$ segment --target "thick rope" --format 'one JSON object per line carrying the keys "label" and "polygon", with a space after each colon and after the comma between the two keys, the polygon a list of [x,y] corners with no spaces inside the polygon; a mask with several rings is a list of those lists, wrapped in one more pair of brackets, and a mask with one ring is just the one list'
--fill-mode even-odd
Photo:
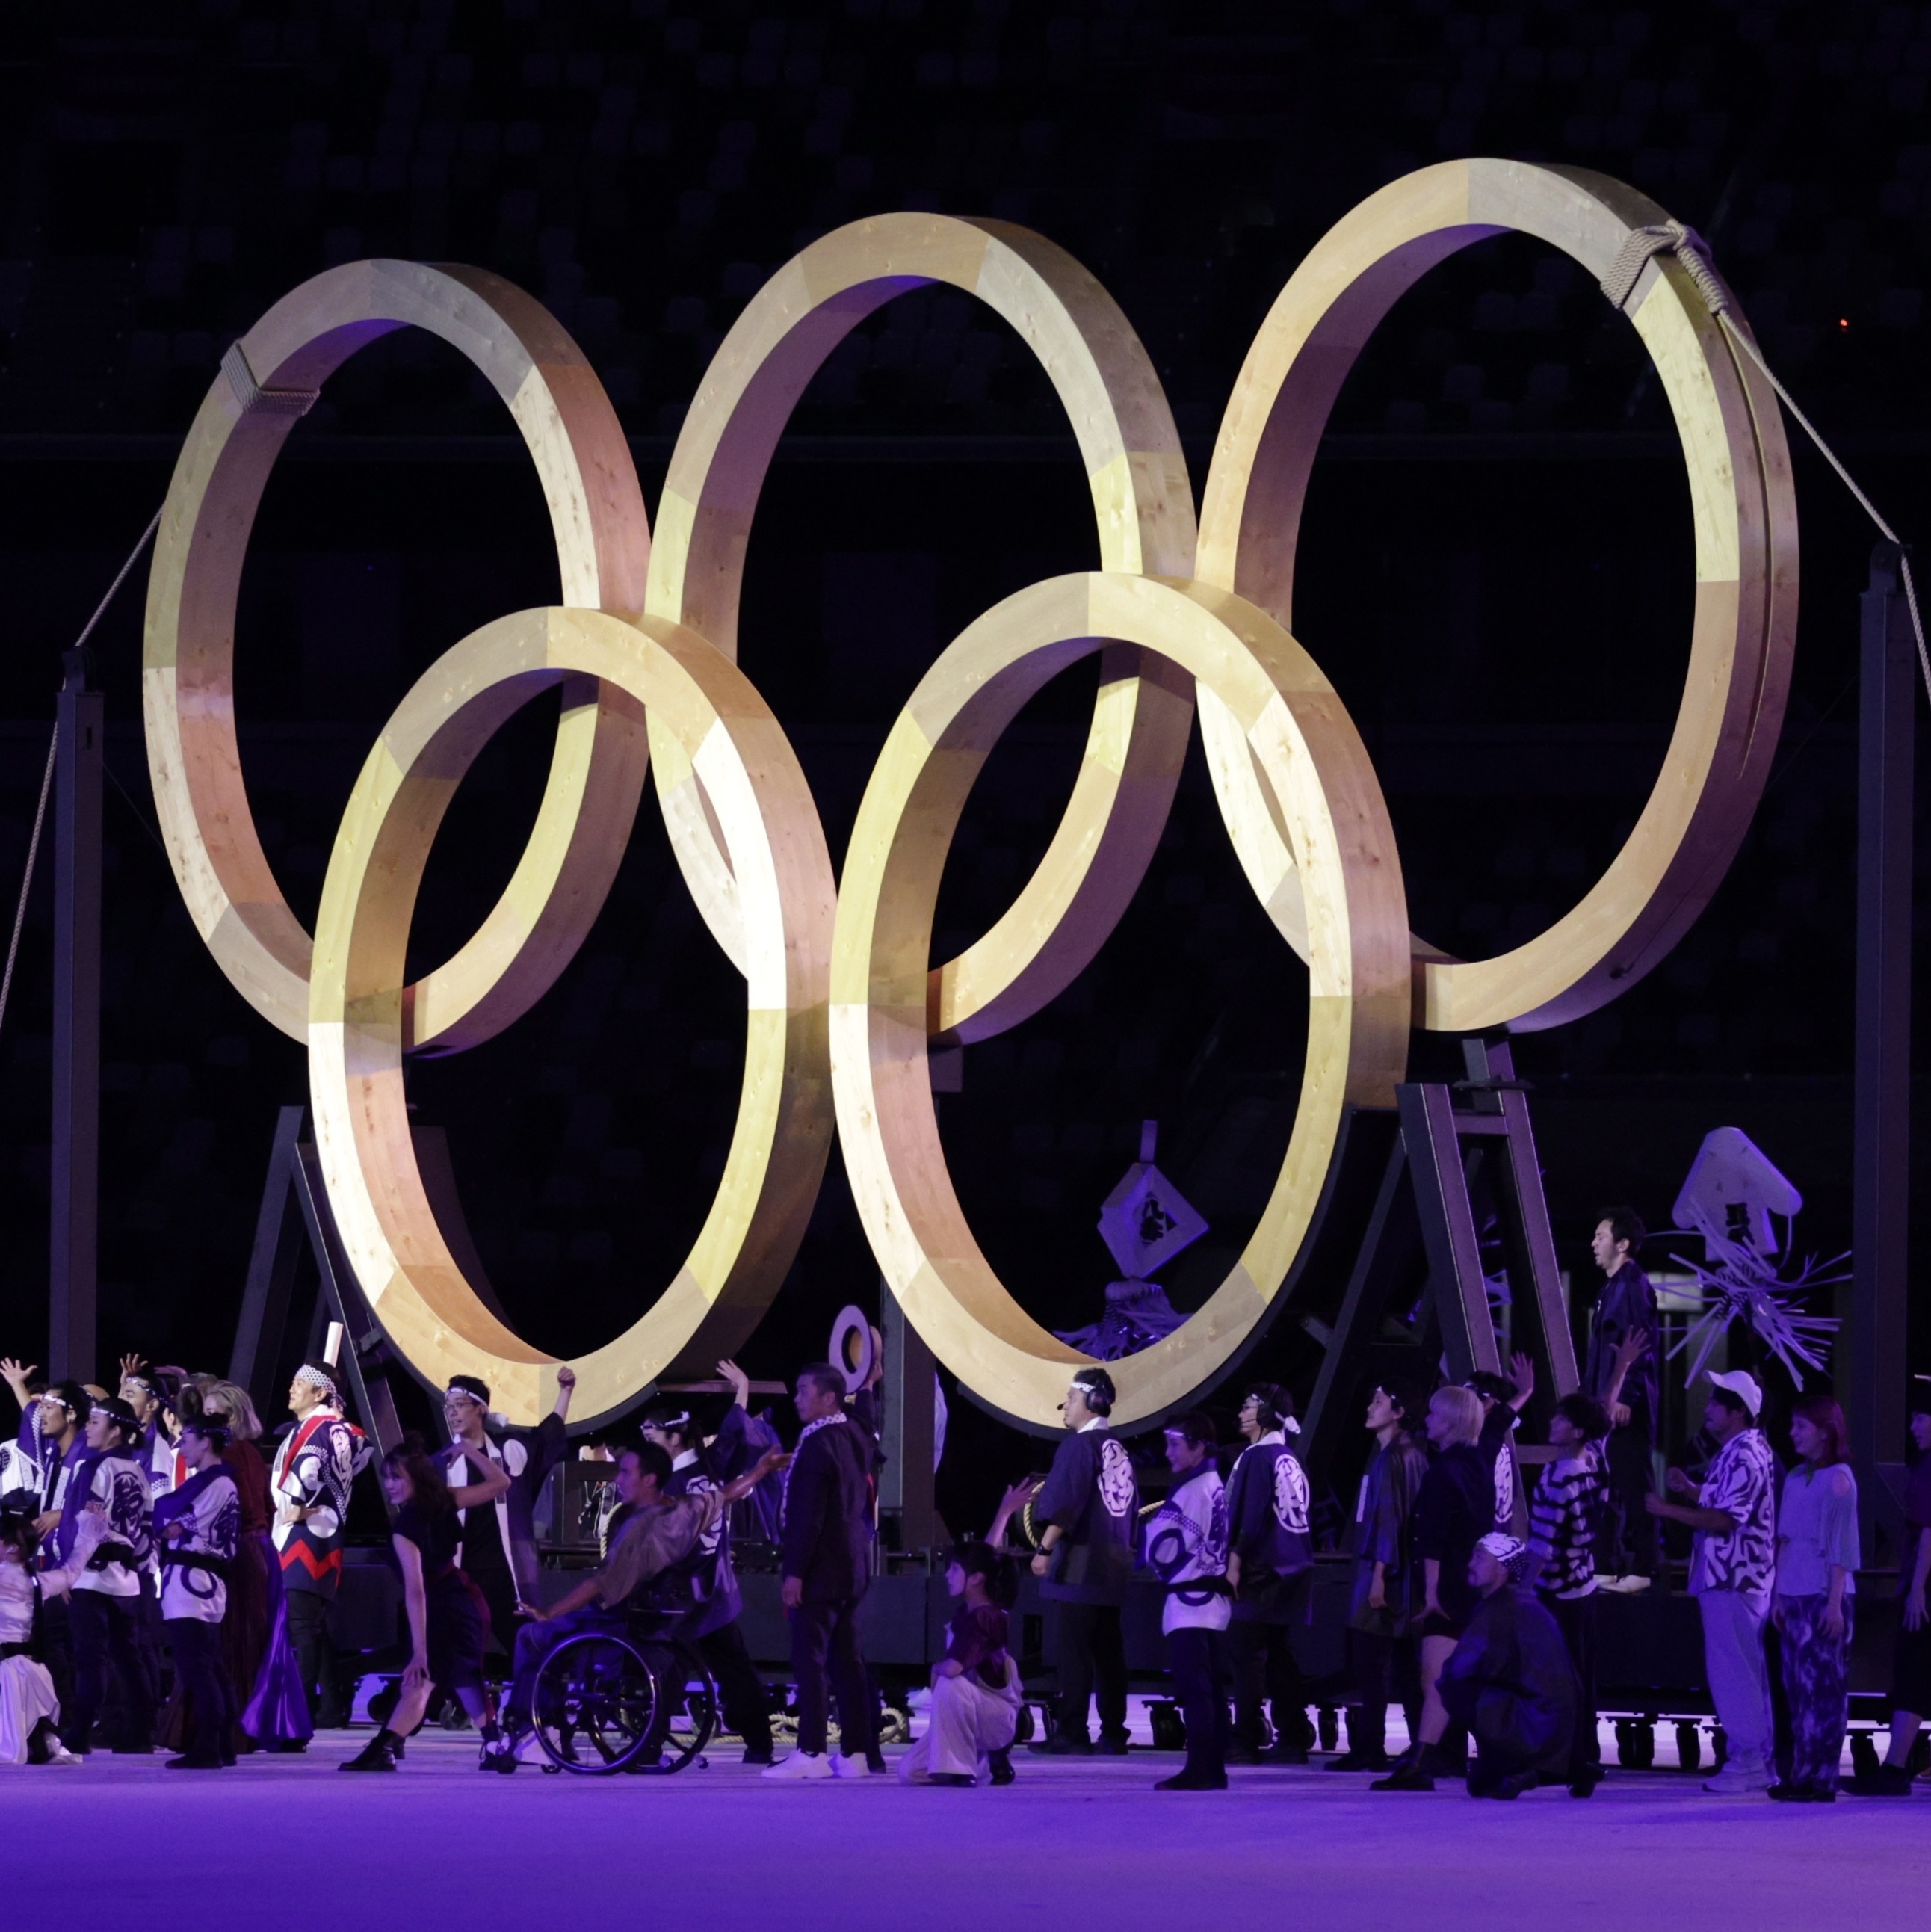
{"label": "thick rope", "polygon": [[[0,1026],[3,1024],[10,993],[29,895],[34,874],[57,757],[59,730],[56,724],[49,746],[4,970],[0,975]],[[79,636],[73,648],[81,648],[92,634],[142,554],[156,533],[162,513],[158,508]]]}
{"label": "thick rope", "polygon": [[1708,260],[1708,244],[1685,224],[1671,222],[1632,230],[1600,285],[1605,296],[1619,310],[1625,310],[1646,264],[1658,254],[1674,253],[1731,345],[1756,365],[1790,416],[1798,423],[1884,538],[1898,549],[1900,576],[1927,698],[1931,700],[1931,660],[1907,547],[1769,367],[1754,340],[1735,322],[1729,295]]}

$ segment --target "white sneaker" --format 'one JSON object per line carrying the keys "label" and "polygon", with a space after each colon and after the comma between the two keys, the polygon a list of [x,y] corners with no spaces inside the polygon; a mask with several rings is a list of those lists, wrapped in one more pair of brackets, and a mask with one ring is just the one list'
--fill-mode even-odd
{"label": "white sneaker", "polygon": [[862,1756],[854,1757],[840,1753],[830,1753],[829,1760],[834,1777],[843,1779],[862,1779],[871,1774],[867,1760]]}
{"label": "white sneaker", "polygon": [[1712,1795],[1738,1796],[1759,1793],[1769,1790],[1774,1781],[1765,1770],[1732,1763],[1704,1782],[1703,1789]]}
{"label": "white sneaker", "polygon": [[782,1781],[819,1780],[831,1779],[840,1774],[834,1767],[837,1761],[822,1753],[808,1753],[799,1750],[761,1771],[763,1779]]}
{"label": "white sneaker", "polygon": [[55,1743],[45,1762],[50,1766],[80,1766],[85,1762],[82,1757],[69,1750],[62,1744]]}

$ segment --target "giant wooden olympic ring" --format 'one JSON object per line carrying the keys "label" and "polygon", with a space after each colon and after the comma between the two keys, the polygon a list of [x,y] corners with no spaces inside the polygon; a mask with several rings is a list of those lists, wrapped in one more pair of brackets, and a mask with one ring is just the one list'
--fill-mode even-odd
{"label": "giant wooden olympic ring", "polygon": [[343,1246],[382,1327],[417,1370],[440,1386],[456,1372],[482,1372],[505,1413],[533,1417],[554,1399],[554,1366],[484,1308],[448,1251],[421,1184],[403,1099],[402,1004],[409,916],[437,824],[464,770],[502,721],[538,692],[574,674],[641,706],[704,784],[734,867],[747,968],[748,1039],[740,1113],[718,1192],[691,1252],[658,1300],[628,1331],[575,1364],[586,1414],[618,1410],[681,1355],[708,1364],[736,1351],[763,1314],[802,1237],[829,1149],[824,1029],[834,889],[821,827],[789,742],[742,673],[695,634],[647,616],[631,624],[594,610],[550,609],[504,617],[464,638],[426,673],[388,724],[364,766],[337,836],[318,915],[308,1031],[317,1144]]}
{"label": "giant wooden olympic ring", "polygon": [[[1690,669],[1663,770],[1638,821],[1605,874],[1573,909],[1536,938],[1495,958],[1459,962],[1417,940],[1417,1024],[1444,1030],[1545,1028],[1596,1010],[1659,963],[1702,909],[1733,858],[1765,784],[1781,729],[1796,622],[1798,566],[1795,502],[1779,404],[1760,369],[1737,355],[1674,254],[1652,258],[1626,304],[1670,403],[1690,477],[1697,578]],[[1221,428],[1205,490],[1198,570],[1202,580],[1237,590],[1288,626],[1301,509],[1318,442],[1336,394],[1367,339],[1399,296],[1438,261],[1484,236],[1514,230],[1562,249],[1602,280],[1632,229],[1666,220],[1663,209],[1620,182],[1585,171],[1481,159],[1444,164],[1401,178],[1359,205],[1324,236],[1294,272],[1250,348]],[[1201,710],[1210,768],[1244,867],[1264,901],[1293,901],[1293,862],[1251,760],[1216,701],[1203,693]]]}
{"label": "giant wooden olympic ring", "polygon": [[[1121,1422],[1145,1421],[1194,1397],[1245,1347],[1290,1281],[1347,1103],[1390,1105],[1409,1026],[1537,1025],[1591,1009],[1655,962],[1713,890],[1759,795],[1787,682],[1795,589],[1795,514],[1775,406],[1705,319],[1673,260],[1647,268],[1630,304],[1675,408],[1692,475],[1699,584],[1690,676],[1663,782],[1604,881],[1549,934],[1497,962],[1450,962],[1407,938],[1400,868],[1378,783],[1343,706],[1286,627],[1297,519],[1321,425],[1354,352],[1401,290],[1453,248],[1507,226],[1540,235],[1601,272],[1654,205],[1598,176],[1477,161],[1427,170],[1374,196],[1325,238],[1283,292],[1249,358],[1216,448],[1195,571],[1192,508],[1171,416],[1143,350],[1105,291],[1051,244],[1003,225],[904,214],[855,224],[806,249],[757,296],[719,349],[673,453],[654,552],[615,418],[574,344],[526,296],[478,272],[365,262],[304,284],[244,336],[190,430],[164,518],[150,594],[146,694],[151,769],[178,877],[217,960],[267,1017],[307,1036],[330,1195],[371,1305],[419,1373],[482,1367],[519,1420],[547,1402],[555,1366],[484,1309],[448,1254],[421,1192],[400,1102],[404,1054],[474,1044],[528,1007],[581,942],[622,850],[649,749],[672,844],[710,931],[747,979],[751,1015],[743,1107],[726,1178],[693,1256],[648,1315],[577,1366],[593,1412],[620,1407],[675,1363],[736,1344],[789,1268],[823,1166],[833,1088],[856,1198],[886,1276],[928,1342],[979,1399],[1026,1426],[1048,1429],[1075,1354],[1025,1317],[979,1255],[944,1172],[925,1066],[931,1040],[983,1039],[1037,1010],[1090,961],[1138,886],[1170,806],[1197,690],[1216,792],[1242,863],[1277,927],[1309,963],[1313,998],[1302,1103],[1273,1197],[1228,1280],[1176,1334],[1115,1366]],[[1078,433],[1096,508],[1102,572],[1033,587],[969,626],[923,680],[881,756],[847,859],[832,958],[823,835],[777,724],[732,666],[743,556],[757,496],[778,435],[808,377],[856,320],[901,290],[935,280],[974,292],[1020,330],[1051,374]],[[314,956],[273,883],[248,817],[234,744],[231,678],[234,587],[260,488],[305,392],[370,335],[413,320],[457,343],[510,399],[544,477],[570,608],[502,620],[456,646],[403,700],[365,769],[332,856]],[[1078,781],[1046,859],[993,930],[949,965],[928,961],[931,904],[953,825],[987,749],[1024,698],[1063,663],[1102,650],[1102,687]],[[539,825],[509,890],[469,946],[413,989],[400,984],[409,909],[447,794],[489,730],[543,683],[571,692]]]}
{"label": "giant wooden olympic ring", "polygon": [[[214,958],[258,1012],[298,1040],[307,1032],[310,941],[290,910],[263,854],[242,780],[232,703],[235,601],[249,535],[269,474],[288,434],[324,378],[370,340],[412,323],[437,334],[467,356],[507,402],[535,462],[552,519],[565,604],[631,614],[643,608],[649,530],[627,443],[602,386],[560,325],[524,292],[484,271],[372,260],[327,271],[285,296],[235,344],[190,428],[170,484],[150,575],[142,678],[151,776],[165,843],[188,908]],[[491,1036],[529,1009],[572,957],[601,906],[622,854],[643,779],[646,739],[633,707],[604,704],[592,685],[568,688],[551,772],[527,848],[503,894],[467,946],[409,992],[403,1016],[409,1047],[455,1052]]]}

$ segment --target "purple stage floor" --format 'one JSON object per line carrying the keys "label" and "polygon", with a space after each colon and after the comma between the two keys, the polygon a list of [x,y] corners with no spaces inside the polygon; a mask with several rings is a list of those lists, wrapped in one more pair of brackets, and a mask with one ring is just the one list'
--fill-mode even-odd
{"label": "purple stage floor", "polygon": [[395,1776],[342,1778],[332,1767],[368,1733],[325,1733],[304,1758],[256,1758],[214,1775],[165,1773],[161,1761],[94,1757],[83,1768],[0,1771],[0,1820],[25,1872],[34,1846],[99,1846],[98,1882],[63,1863],[58,1883],[37,1890],[64,1932],[121,1932],[151,1898],[169,1917],[223,1922],[290,1914],[354,1932],[457,1921],[470,1925],[754,1927],[778,1932],[917,1932],[1088,1923],[1107,1932],[1237,1926],[1441,1931],[1569,1924],[1583,1913],[1611,1928],[1660,1922],[1754,1932],[1881,1932],[1931,1923],[1931,1786],[1910,1799],[1799,1808],[1706,1796],[1681,1773],[1616,1773],[1588,1804],[1548,1790],[1510,1804],[1475,1802],[1448,1786],[1432,1796],[1369,1796],[1363,1780],[1312,1770],[1239,1770],[1228,1794],[1156,1794],[1177,1759],[1149,1751],[1124,1760],[1024,1761],[1015,1786],[964,1790],[901,1786],[894,1778],[774,1787],[735,1763],[736,1748],[673,1779],[482,1777],[472,1738],[427,1736]]}

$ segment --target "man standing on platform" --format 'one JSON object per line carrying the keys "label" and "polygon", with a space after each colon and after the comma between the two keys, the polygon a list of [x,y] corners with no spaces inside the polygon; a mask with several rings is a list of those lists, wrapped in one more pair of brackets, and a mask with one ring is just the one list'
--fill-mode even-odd
{"label": "man standing on platform", "polygon": [[[874,1738],[871,1695],[856,1633],[856,1612],[870,1578],[872,1442],[845,1412],[845,1379],[835,1367],[819,1363],[798,1372],[795,1401],[804,1427],[785,1478],[781,1550],[781,1600],[791,1625],[793,1670],[797,1690],[798,1750],[763,1772],[763,1778],[784,1780],[860,1775],[886,1768]],[[827,1754],[829,1706],[835,1688],[841,1732],[841,1754]]]}
{"label": "man standing on platform", "polygon": [[1673,1495],[1696,1498],[1693,1504],[1670,1502],[1652,1492],[1647,1499],[1650,1514],[1685,1524],[1696,1532],[1688,1588],[1698,1600],[1704,1634],[1707,1678],[1717,1717],[1729,1738],[1729,1760],[1704,1789],[1726,1796],[1767,1791],[1774,1781],[1771,1703],[1762,1634],[1774,1578],[1777,1465],[1768,1442],[1756,1425],[1763,1402],[1761,1388],[1750,1373],[1739,1370],[1711,1374],[1704,1424],[1719,1446],[1700,1488],[1681,1470],[1672,1468],[1667,1481]]}
{"label": "man standing on platform", "polygon": [[501,1466],[511,1478],[511,1487],[485,1508],[459,1512],[464,1532],[454,1560],[485,1598],[495,1638],[507,1664],[514,1655],[518,1603],[536,1601],[538,1566],[535,1537],[534,1508],[542,1485],[567,1449],[565,1424],[576,1382],[574,1371],[563,1365],[557,1371],[558,1391],[554,1409],[529,1433],[511,1433],[497,1418],[496,1427],[490,1426],[490,1389],[479,1378],[460,1375],[451,1377],[445,1393],[444,1414],[453,1442],[448,1462],[448,1483],[454,1489],[482,1479],[485,1461]]}
{"label": "man standing on platform", "polygon": [[1641,1589],[1658,1574],[1660,1552],[1658,1528],[1645,1503],[1654,1487],[1654,1457],[1658,1437],[1659,1385],[1654,1354],[1642,1357],[1628,1368],[1618,1394],[1615,1388],[1619,1350],[1633,1332],[1659,1333],[1655,1291],[1636,1260],[1647,1231],[1633,1208],[1617,1206],[1603,1212],[1592,1238],[1593,1258],[1606,1279],[1591,1311],[1582,1387],[1608,1409],[1612,1426],[1606,1452],[1608,1497],[1599,1562],[1603,1573],[1618,1580],[1610,1587]]}
{"label": "man standing on platform", "polygon": [[353,1480],[371,1454],[360,1431],[344,1420],[331,1367],[306,1362],[294,1374],[288,1399],[296,1426],[284,1437],[271,1467],[270,1494],[276,1510],[270,1534],[278,1556],[286,1595],[287,1628],[315,1725],[340,1725],[346,1719],[337,1696],[325,1627],[328,1610],[337,1593],[342,1564],[341,1540]]}
{"label": "man standing on platform", "polygon": [[1087,1730],[1089,1700],[1097,1690],[1100,1752],[1123,1756],[1127,1750],[1127,1677],[1120,1615],[1135,1559],[1138,1492],[1129,1452],[1111,1433],[1109,1418],[1117,1390],[1105,1369],[1088,1366],[1075,1373],[1061,1408],[1066,1434],[1033,1507],[1034,1521],[1045,1527],[1032,1571],[1042,1580],[1040,1594],[1053,1604],[1060,1695],[1054,1731],[1032,1750],[1044,1754],[1091,1754],[1095,1748]]}

